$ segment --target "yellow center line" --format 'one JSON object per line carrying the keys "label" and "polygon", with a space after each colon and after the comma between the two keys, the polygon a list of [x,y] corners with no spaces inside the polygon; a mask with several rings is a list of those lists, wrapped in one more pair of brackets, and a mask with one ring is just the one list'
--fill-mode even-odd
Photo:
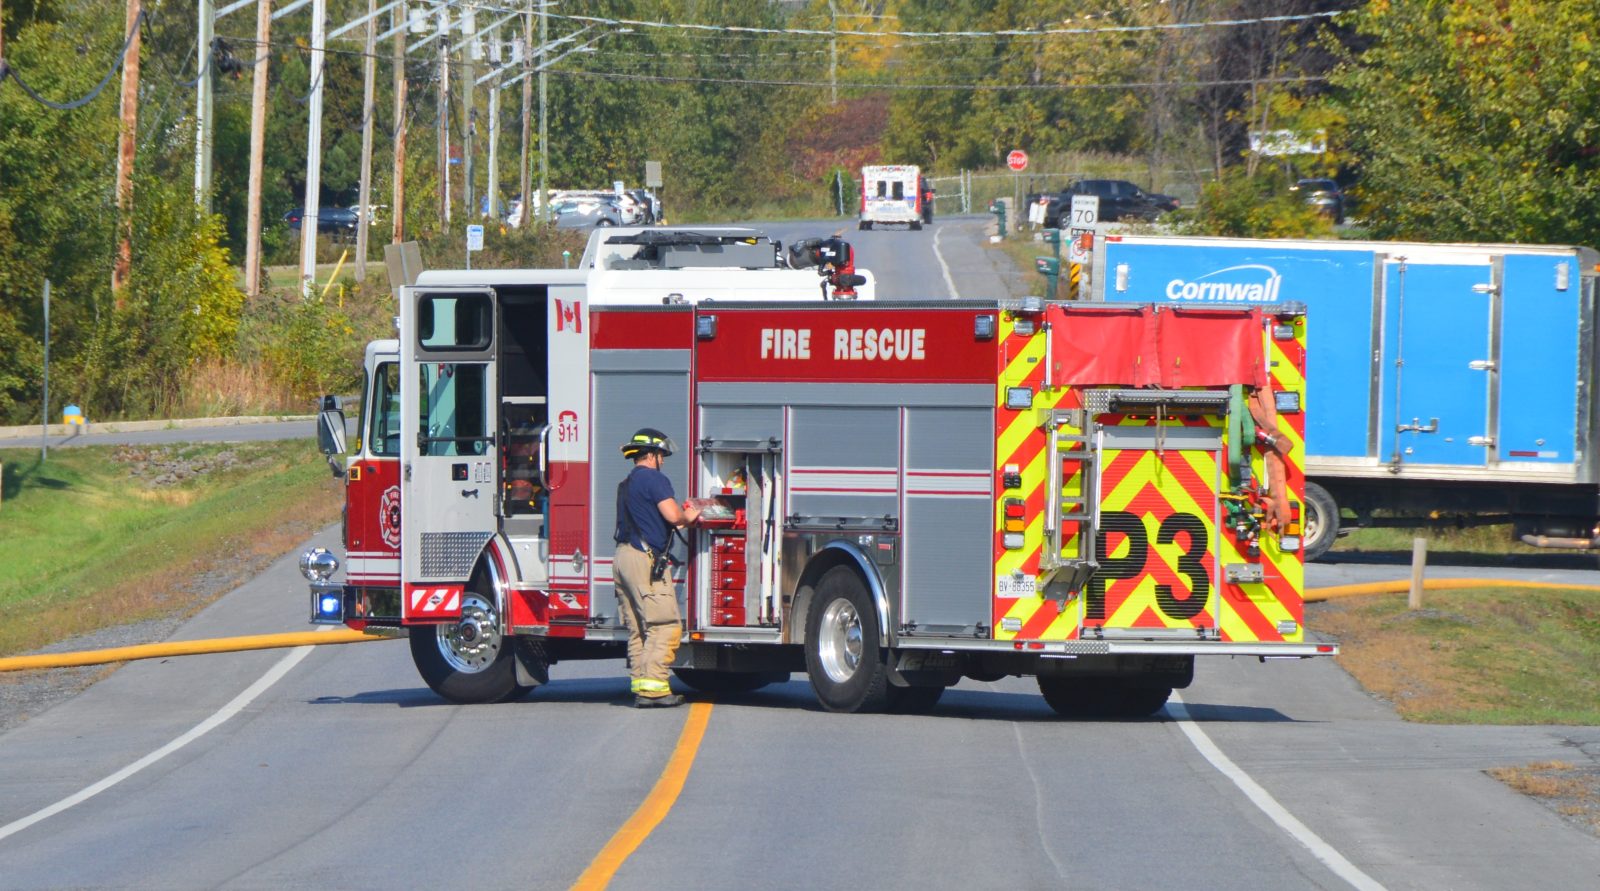
{"label": "yellow center line", "polygon": [[576,891],[598,891],[605,888],[625,861],[668,814],[685,784],[706,729],[713,706],[708,701],[690,704],[689,714],[674,750],[662,774],[649,794],[624,824],[611,838],[572,887]]}

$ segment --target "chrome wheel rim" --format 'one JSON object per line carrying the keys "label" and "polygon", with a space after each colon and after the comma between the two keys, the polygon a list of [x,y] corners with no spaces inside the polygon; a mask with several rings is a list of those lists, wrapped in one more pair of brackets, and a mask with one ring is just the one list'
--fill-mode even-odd
{"label": "chrome wheel rim", "polygon": [[845,683],[855,676],[861,662],[863,649],[863,630],[860,615],[851,602],[841,598],[830,603],[823,614],[819,633],[818,650],[823,669],[828,678],[835,683]]}
{"label": "chrome wheel rim", "polygon": [[465,673],[478,673],[488,668],[498,657],[502,642],[498,624],[498,614],[493,604],[481,595],[470,591],[463,594],[461,618],[458,622],[436,626],[439,651],[447,663],[457,671]]}

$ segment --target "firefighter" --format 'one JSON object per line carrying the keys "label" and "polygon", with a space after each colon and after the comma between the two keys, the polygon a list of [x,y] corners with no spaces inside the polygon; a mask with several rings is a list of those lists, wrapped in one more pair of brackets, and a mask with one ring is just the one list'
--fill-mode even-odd
{"label": "firefighter", "polygon": [[634,462],[634,467],[618,488],[614,579],[621,617],[628,632],[628,659],[635,707],[672,707],[682,704],[683,697],[672,692],[668,684],[668,672],[680,641],[682,632],[668,554],[673,528],[691,525],[699,516],[698,509],[679,507],[672,485],[660,467],[676,449],[669,436],[652,428],[641,428],[620,448],[624,457]]}

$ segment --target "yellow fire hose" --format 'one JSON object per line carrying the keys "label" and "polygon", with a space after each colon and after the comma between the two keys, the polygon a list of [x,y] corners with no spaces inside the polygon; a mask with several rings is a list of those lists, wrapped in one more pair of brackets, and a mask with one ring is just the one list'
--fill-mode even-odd
{"label": "yellow fire hose", "polygon": [[[392,635],[377,636],[349,629],[341,629],[330,632],[298,632],[170,642],[86,651],[0,658],[0,672],[34,670],[103,664],[144,659],[314,645],[348,644],[397,638]],[[1600,591],[1600,585],[1591,585],[1496,579],[1431,579],[1424,582],[1424,590],[1454,590],[1503,587]],[[1307,589],[1305,602],[1322,602],[1341,598],[1409,592],[1410,580],[1396,580]]]}
{"label": "yellow fire hose", "polygon": [[103,664],[144,659],[314,645],[344,644],[391,639],[387,636],[376,636],[349,629],[341,629],[329,632],[299,632],[167,642],[87,651],[31,655],[0,658],[0,672],[45,669]]}

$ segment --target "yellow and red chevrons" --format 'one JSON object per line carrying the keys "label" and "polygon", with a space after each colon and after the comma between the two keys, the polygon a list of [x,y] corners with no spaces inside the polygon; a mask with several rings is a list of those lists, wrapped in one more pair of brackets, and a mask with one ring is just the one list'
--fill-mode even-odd
{"label": "yellow and red chevrons", "polygon": [[[1303,642],[1303,563],[1300,551],[1281,551],[1277,534],[1262,532],[1259,558],[1248,557],[1230,529],[1223,528],[1217,492],[1226,490],[1228,441],[1220,451],[1127,449],[1103,451],[1099,456],[1101,529],[1107,543],[1099,585],[1104,589],[1104,619],[1086,616],[1096,605],[1070,600],[1063,611],[1056,601],[1014,589],[1010,581],[1020,571],[1024,590],[1037,577],[1044,539],[1048,438],[1037,417],[1039,410],[1080,408],[1080,392],[1067,386],[1043,389],[1046,335],[1016,336],[1014,314],[1003,313],[1000,320],[999,379],[996,390],[996,459],[994,639],[1056,641],[1079,638],[1079,623],[1110,628],[1215,628],[1223,642]],[[1263,330],[1273,389],[1304,393],[1304,316],[1293,318],[1296,339],[1280,342]],[[1129,537],[1103,525],[1106,514],[1116,512],[1138,516],[1151,559],[1137,576],[1111,579],[1105,569],[1130,553]],[[1285,478],[1290,502],[1303,503],[1304,413],[1289,413],[1278,417],[1278,432],[1288,440]],[[1024,498],[1026,522],[1022,549],[1004,548],[1004,500]],[[1263,582],[1233,585],[1223,580],[1222,565],[1260,563]],[[1032,408],[1020,411],[1005,408],[1007,387],[1028,386],[1034,392]],[[1221,416],[1185,415],[1163,419],[1167,426],[1225,426]],[[1082,551],[1075,531],[1064,542],[1063,557],[1095,557],[1092,543]],[[1155,426],[1150,417],[1100,416],[1101,425]],[[1069,464],[1061,495],[1081,494],[1080,469]],[[1249,443],[1254,480],[1267,480],[1262,451]],[[1022,487],[1006,491],[1000,483],[1009,465],[1020,471]],[[1201,582],[1204,577],[1205,602],[1189,604]],[[1203,546],[1203,560],[1184,559]],[[1165,537],[1160,529],[1165,521],[1174,527]]]}

